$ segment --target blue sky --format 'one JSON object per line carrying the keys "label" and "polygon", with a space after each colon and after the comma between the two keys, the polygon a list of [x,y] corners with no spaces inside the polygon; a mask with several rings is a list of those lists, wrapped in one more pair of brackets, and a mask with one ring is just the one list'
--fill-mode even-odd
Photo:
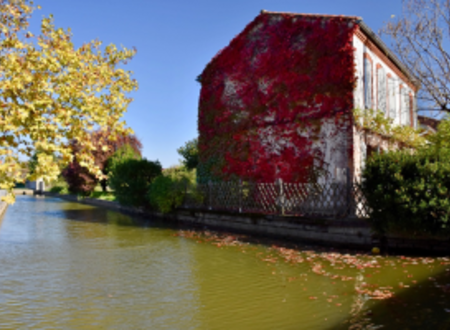
{"label": "blue sky", "polygon": [[31,24],[30,31],[38,32],[40,18],[53,13],[56,27],[71,28],[74,42],[77,47],[84,43],[94,39],[99,39],[106,45],[112,43],[130,48],[136,47],[138,52],[125,68],[134,72],[134,77],[139,81],[139,90],[131,95],[134,99],[124,118],[143,143],[143,156],[150,160],[159,160],[165,168],[177,164],[180,157],[175,150],[187,141],[197,136],[197,115],[200,84],[194,80],[214,55],[221,49],[251,21],[258,15],[261,10],[360,16],[376,32],[394,15],[401,15],[401,0],[386,1],[338,0],[278,0],[274,1],[238,0],[219,1],[215,0],[127,0],[79,0],[73,1],[35,0],[35,5],[41,5],[42,9],[35,12]]}

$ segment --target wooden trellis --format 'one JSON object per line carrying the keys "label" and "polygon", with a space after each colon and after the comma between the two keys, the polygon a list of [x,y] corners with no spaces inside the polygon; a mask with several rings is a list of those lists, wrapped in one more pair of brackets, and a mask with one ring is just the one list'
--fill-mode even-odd
{"label": "wooden trellis", "polygon": [[213,182],[197,185],[198,193],[196,197],[187,194],[183,207],[189,208],[246,213],[272,214],[276,215],[314,217],[338,219],[364,218],[368,217],[369,209],[367,203],[358,183],[349,184],[336,182],[324,183],[286,183],[281,181],[273,183],[257,183],[236,181],[224,182]]}

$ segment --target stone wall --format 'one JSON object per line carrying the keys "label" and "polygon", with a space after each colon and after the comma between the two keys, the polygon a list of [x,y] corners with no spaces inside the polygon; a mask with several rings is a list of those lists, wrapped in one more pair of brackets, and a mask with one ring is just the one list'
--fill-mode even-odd
{"label": "stone wall", "polygon": [[450,240],[420,239],[392,236],[380,237],[372,232],[367,222],[360,220],[338,220],[308,219],[304,218],[232,213],[199,210],[181,209],[169,214],[163,214],[156,212],[152,212],[141,209],[122,206],[116,202],[111,202],[88,198],[78,200],[77,196],[63,195],[45,193],[43,195],[59,197],[67,200],[79,202],[100,207],[104,207],[125,213],[168,220],[196,226],[205,227],[279,239],[299,243],[311,243],[336,247],[363,249],[369,251],[374,247],[380,247],[383,252],[398,253],[403,252],[411,254],[450,254]]}
{"label": "stone wall", "polygon": [[[7,209],[8,205],[6,202],[0,201],[0,221],[2,220],[5,213]],[[0,190],[0,197],[7,195],[5,190]]]}

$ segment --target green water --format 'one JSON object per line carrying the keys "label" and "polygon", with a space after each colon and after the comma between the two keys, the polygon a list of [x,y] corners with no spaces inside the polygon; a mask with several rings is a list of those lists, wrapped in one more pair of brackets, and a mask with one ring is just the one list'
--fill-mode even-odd
{"label": "green water", "polygon": [[379,329],[450,329],[450,260],[446,258],[422,258],[378,257],[305,247],[293,250],[269,243],[246,243],[246,238],[177,228],[151,219],[134,218],[115,212],[52,198],[20,196],[14,206],[9,207],[0,228],[0,329]]}

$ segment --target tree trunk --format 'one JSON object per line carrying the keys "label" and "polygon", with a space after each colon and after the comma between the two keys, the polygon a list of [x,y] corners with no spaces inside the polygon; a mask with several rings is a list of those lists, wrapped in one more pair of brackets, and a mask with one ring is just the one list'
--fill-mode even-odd
{"label": "tree trunk", "polygon": [[100,186],[101,184],[102,190],[103,192],[107,192],[107,180],[104,179],[100,181]]}

